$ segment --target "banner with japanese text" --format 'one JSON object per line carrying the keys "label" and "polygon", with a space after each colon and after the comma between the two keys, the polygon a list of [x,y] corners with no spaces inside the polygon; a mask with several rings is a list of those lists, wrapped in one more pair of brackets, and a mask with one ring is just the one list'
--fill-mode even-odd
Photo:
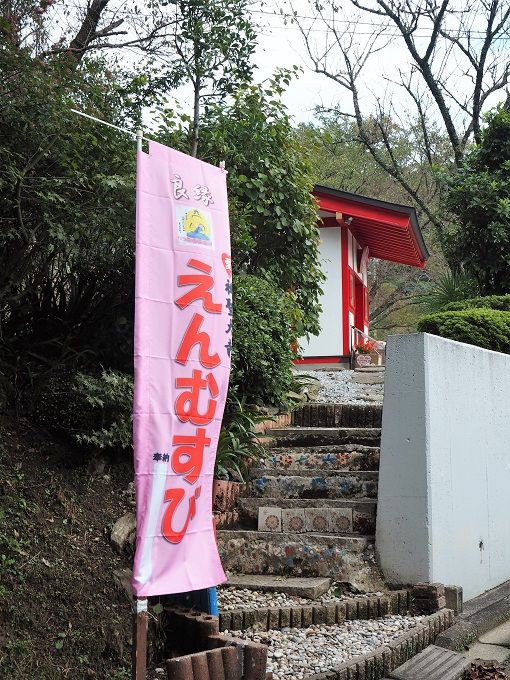
{"label": "banner with japanese text", "polygon": [[136,231],[135,341],[134,442],[137,532],[132,591],[138,597],[185,592],[214,586],[225,580],[216,544],[212,510],[212,487],[216,450],[229,381],[232,322],[232,293],[226,171],[151,141],[148,153],[137,151]]}

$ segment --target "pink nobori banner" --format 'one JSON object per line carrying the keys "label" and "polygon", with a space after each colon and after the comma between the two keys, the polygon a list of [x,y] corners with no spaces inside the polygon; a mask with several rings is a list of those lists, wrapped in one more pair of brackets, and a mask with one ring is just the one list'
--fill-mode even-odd
{"label": "pink nobori banner", "polygon": [[216,544],[212,510],[212,485],[216,450],[229,380],[232,324],[232,294],[229,225],[225,171],[157,143],[149,142],[149,153],[137,151],[136,273],[134,362],[135,366],[134,408],[133,412],[137,531],[133,579],[133,592],[137,597],[184,592],[215,586],[225,580]]}

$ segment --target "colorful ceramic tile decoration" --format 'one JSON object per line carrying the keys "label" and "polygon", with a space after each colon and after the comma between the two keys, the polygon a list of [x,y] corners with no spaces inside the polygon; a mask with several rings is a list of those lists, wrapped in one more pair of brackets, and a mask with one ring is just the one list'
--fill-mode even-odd
{"label": "colorful ceramic tile decoration", "polygon": [[258,514],[258,531],[275,532],[282,532],[282,512],[281,508],[275,507],[260,507]]}
{"label": "colorful ceramic tile decoration", "polygon": [[283,532],[302,533],[305,531],[305,514],[304,509],[297,508],[295,509],[282,509],[282,526]]}
{"label": "colorful ceramic tile decoration", "polygon": [[329,532],[334,533],[352,533],[353,529],[353,513],[352,508],[331,508],[329,514]]}
{"label": "colorful ceramic tile decoration", "polygon": [[365,535],[375,533],[375,514],[360,511],[356,510],[353,510],[353,525],[354,531]]}
{"label": "colorful ceramic tile decoration", "polygon": [[320,508],[305,508],[305,527],[307,532],[320,533],[327,533],[329,524],[329,508],[325,507]]}
{"label": "colorful ceramic tile decoration", "polygon": [[255,480],[254,481],[254,485],[257,491],[262,492],[263,492],[267,485],[268,481],[266,477],[262,477]]}
{"label": "colorful ceramic tile decoration", "polygon": [[345,452],[336,453],[334,461],[338,467],[346,468],[349,466],[350,460],[356,456],[356,451],[354,454]]}

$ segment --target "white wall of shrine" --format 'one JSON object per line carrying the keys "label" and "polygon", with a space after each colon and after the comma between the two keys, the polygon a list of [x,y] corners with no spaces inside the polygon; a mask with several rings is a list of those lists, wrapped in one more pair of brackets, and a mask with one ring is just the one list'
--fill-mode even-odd
{"label": "white wall of shrine", "polygon": [[322,306],[322,310],[319,320],[321,330],[319,336],[311,336],[309,341],[301,340],[301,351],[304,357],[311,356],[317,357],[326,356],[339,356],[343,354],[342,294],[341,226],[320,229],[320,238],[319,253],[322,270],[326,277],[322,285],[323,291],[320,301]]}

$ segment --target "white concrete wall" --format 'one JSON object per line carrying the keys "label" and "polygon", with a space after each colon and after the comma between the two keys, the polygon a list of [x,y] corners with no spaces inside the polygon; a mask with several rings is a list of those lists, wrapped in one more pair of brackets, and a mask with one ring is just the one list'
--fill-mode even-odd
{"label": "white concrete wall", "polygon": [[471,598],[509,579],[510,575],[510,356],[425,334],[389,337],[387,351],[376,542],[380,562],[387,580],[394,583],[439,582],[463,586],[465,598]]}
{"label": "white concrete wall", "polygon": [[308,342],[304,338],[301,342],[301,352],[304,357],[339,356],[343,355],[342,308],[341,227],[330,227],[320,229],[320,236],[319,255],[321,268],[327,279],[322,284],[323,292],[320,298],[322,309],[319,319],[320,331],[319,336],[311,336]]}

